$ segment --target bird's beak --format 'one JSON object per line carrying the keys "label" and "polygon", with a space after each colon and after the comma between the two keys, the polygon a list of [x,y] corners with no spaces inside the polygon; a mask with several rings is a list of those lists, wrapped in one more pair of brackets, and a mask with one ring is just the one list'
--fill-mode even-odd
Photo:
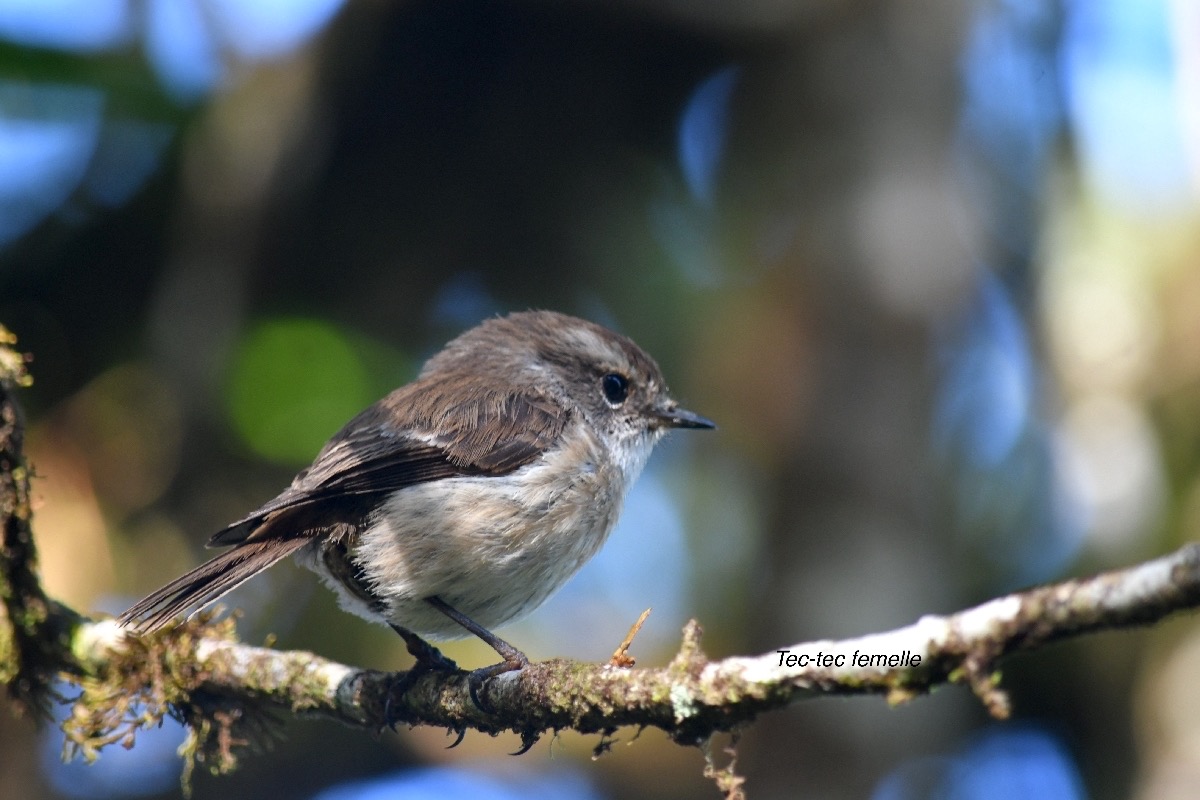
{"label": "bird's beak", "polygon": [[655,409],[654,416],[663,426],[673,428],[710,429],[716,429],[716,424],[710,420],[693,412],[671,405]]}

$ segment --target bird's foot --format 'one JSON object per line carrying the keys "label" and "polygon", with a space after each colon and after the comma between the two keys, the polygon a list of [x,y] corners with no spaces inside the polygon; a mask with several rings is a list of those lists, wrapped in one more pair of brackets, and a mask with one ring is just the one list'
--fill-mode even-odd
{"label": "bird's foot", "polygon": [[521,670],[529,664],[528,658],[521,651],[511,648],[509,652],[503,653],[505,660],[496,664],[471,671],[468,675],[468,685],[470,697],[477,708],[489,714],[494,713],[494,708],[486,696],[486,690],[488,682],[497,676],[508,672]]}
{"label": "bird's foot", "polygon": [[394,731],[401,718],[395,713],[399,700],[425,675],[433,672],[454,673],[459,671],[458,665],[451,659],[445,656],[439,649],[418,636],[403,628],[391,626],[404,638],[408,651],[416,658],[416,662],[411,669],[403,673],[399,673],[389,688],[384,708],[384,723]]}

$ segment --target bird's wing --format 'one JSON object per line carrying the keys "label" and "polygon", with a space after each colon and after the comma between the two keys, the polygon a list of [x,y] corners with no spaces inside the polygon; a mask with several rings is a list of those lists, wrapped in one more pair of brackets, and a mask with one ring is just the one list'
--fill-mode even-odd
{"label": "bird's wing", "polygon": [[557,441],[570,412],[537,389],[507,394],[484,391],[452,392],[445,381],[420,381],[401,388],[360,414],[332,438],[308,469],[300,473],[289,488],[254,512],[212,536],[208,545],[232,547],[141,600],[118,618],[121,623],[147,632],[163,627],[183,611],[207,605],[320,536],[342,536],[354,531],[384,495],[416,484],[458,476],[507,474],[541,457]]}
{"label": "bird's wing", "polygon": [[[569,412],[537,390],[505,394],[476,390],[457,400],[440,384],[417,383],[406,386],[363,412],[331,439],[309,468],[299,474],[288,489],[243,519],[232,524],[209,539],[209,546],[227,545],[269,537],[297,535],[301,529],[339,522],[339,508],[371,507],[378,497],[420,483],[458,476],[507,474],[537,459],[557,441]],[[305,518],[307,525],[282,524],[292,514]],[[424,403],[413,402],[418,389],[425,392]]]}

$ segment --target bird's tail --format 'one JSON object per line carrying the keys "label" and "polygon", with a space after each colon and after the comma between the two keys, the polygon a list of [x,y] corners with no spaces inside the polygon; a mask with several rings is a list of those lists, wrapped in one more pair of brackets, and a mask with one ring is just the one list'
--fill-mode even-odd
{"label": "bird's tail", "polygon": [[223,596],[254,576],[295,552],[311,541],[307,536],[248,541],[233,547],[167,584],[134,605],[118,618],[119,624],[144,633],[154,631],[166,626],[177,616],[188,609],[198,610]]}

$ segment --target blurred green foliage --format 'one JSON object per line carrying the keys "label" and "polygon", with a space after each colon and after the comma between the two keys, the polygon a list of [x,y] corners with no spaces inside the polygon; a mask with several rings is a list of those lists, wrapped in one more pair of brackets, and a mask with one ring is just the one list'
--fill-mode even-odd
{"label": "blurred green foliage", "polygon": [[380,386],[398,386],[412,376],[411,364],[401,354],[375,342],[356,337],[327,322],[314,319],[291,317],[259,320],[237,345],[230,369],[226,397],[231,423],[243,442],[259,456],[284,465],[302,465],[308,463],[330,435],[381,395]]}

